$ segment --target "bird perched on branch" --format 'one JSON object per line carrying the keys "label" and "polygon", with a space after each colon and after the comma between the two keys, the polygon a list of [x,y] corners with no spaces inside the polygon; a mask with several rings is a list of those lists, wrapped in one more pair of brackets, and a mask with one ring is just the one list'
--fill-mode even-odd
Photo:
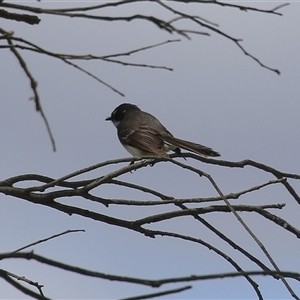
{"label": "bird perched on branch", "polygon": [[181,154],[180,148],[204,156],[216,157],[221,155],[212,149],[203,145],[176,138],[161,124],[159,120],[149,113],[143,111],[135,105],[127,103],[124,103],[115,108],[110,117],[106,118],[107,121],[112,121],[117,129],[118,138],[123,146],[131,155],[139,157],[148,156],[152,156],[169,157],[167,153],[172,150],[178,154]]}

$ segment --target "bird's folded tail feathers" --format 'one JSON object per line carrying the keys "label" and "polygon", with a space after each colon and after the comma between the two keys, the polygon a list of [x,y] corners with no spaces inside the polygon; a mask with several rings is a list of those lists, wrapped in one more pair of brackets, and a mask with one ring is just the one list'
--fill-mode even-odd
{"label": "bird's folded tail feathers", "polygon": [[203,156],[207,156],[216,157],[220,156],[220,154],[212,149],[208,147],[195,143],[180,139],[176,138],[172,136],[163,136],[163,138],[165,142],[177,147],[199,154]]}

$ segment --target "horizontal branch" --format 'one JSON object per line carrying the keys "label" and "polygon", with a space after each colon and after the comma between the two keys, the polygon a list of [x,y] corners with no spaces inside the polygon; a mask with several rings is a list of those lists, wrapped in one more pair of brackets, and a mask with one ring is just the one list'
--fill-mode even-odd
{"label": "horizontal branch", "polygon": [[139,278],[115,275],[93,271],[86,269],[70,265],[53,260],[47,258],[33,253],[34,252],[23,252],[19,253],[0,253],[0,260],[12,258],[20,258],[30,260],[35,260],[41,263],[79,274],[83,275],[115,281],[126,282],[131,283],[140,284],[153,287],[159,287],[166,284],[182,282],[190,282],[195,281],[212,279],[229,278],[239,277],[247,275],[248,276],[260,275],[265,276],[281,276],[294,279],[300,282],[300,274],[296,272],[286,272],[282,271],[280,272],[269,270],[271,271],[256,271],[234,272],[223,273],[202,275],[197,275],[178,277],[174,277],[170,278],[153,280],[154,279],[143,279]]}
{"label": "horizontal branch", "polygon": [[[131,188],[152,194],[160,198],[165,201],[145,200],[137,200],[115,199],[102,199],[104,198],[99,199],[99,202],[103,203],[104,201],[107,206],[113,204],[119,205],[151,206],[171,204],[195,203],[199,203],[214,202],[224,200],[219,196],[214,197],[194,198],[176,198],[162,194],[156,191],[147,188],[143,186],[139,186],[134,184],[112,179],[109,183]],[[281,179],[271,180],[265,183],[243,190],[239,192],[232,192],[225,195],[226,199],[234,199],[234,200],[238,199],[243,195],[259,190],[269,185],[282,183],[280,182],[287,179],[283,178]],[[97,197],[93,195],[93,201],[97,201]]]}
{"label": "horizontal branch", "polygon": [[37,16],[25,14],[12,13],[2,9],[0,9],[0,18],[1,18],[18,21],[20,22],[24,22],[31,25],[39,24],[40,20]]}
{"label": "horizontal branch", "polygon": [[[222,200],[221,196],[200,198],[176,198],[162,194],[159,192],[149,188],[135,184],[113,179],[106,183],[109,184],[114,184],[148,193],[160,198],[165,201],[143,200],[111,199],[104,199],[93,195],[87,194],[82,195],[84,198],[104,204],[107,206],[113,204],[118,205],[141,206],[151,206],[172,204],[195,203],[200,203],[220,201]],[[52,192],[48,194],[53,199],[66,196],[78,195],[77,189],[88,185],[97,179],[93,179],[76,181],[69,181],[65,180],[57,181],[53,178],[37,174],[25,174],[12,177],[0,182],[0,186],[7,186],[11,187],[16,184],[22,182],[37,181],[41,183],[51,184],[56,182],[52,187],[56,186],[59,187],[64,187],[77,190],[73,192],[70,190],[61,190]],[[238,192],[232,192],[224,196],[228,199],[238,199],[243,195],[256,191],[273,184],[281,183],[282,180],[287,180],[284,178],[272,180]],[[39,187],[32,187],[26,188],[26,191],[41,191],[48,188],[43,185],[43,188]]]}
{"label": "horizontal branch", "polygon": [[[284,7],[289,5],[289,3],[284,3],[274,7],[270,9],[262,9],[254,7],[241,5],[239,4],[234,4],[227,2],[229,1],[222,2],[215,0],[184,0],[185,3],[197,3],[206,4],[217,5],[219,6],[232,8],[247,12],[250,11],[262,13],[272,14],[282,16],[282,13],[279,13],[278,10]],[[173,2],[184,2],[181,0],[168,0],[166,1]]]}
{"label": "horizontal branch", "polygon": [[[94,11],[103,9],[111,7],[119,7],[140,2],[144,3],[146,2],[150,3],[154,0],[119,0],[121,1],[116,1],[98,4],[96,5],[76,7],[67,8],[63,8],[45,9],[26,5],[26,6],[13,3],[2,3],[1,6],[19,10],[30,11],[35,13],[44,14],[55,14],[60,15],[65,13],[78,12]],[[238,4],[234,4],[227,1],[225,2],[221,2],[214,0],[167,0],[166,2],[182,3],[186,4],[191,3],[209,5],[213,5],[238,9],[242,11],[250,11],[262,13],[272,14],[281,16],[282,14],[278,12],[278,10],[290,4],[288,3],[284,3],[270,9],[262,9],[251,6],[246,6]]]}
{"label": "horizontal branch", "polygon": [[[181,41],[177,39],[172,40],[168,40],[163,42],[139,48],[125,52],[117,53],[109,55],[102,55],[82,54],[58,53],[45,49],[29,41],[22,38],[11,36],[11,40],[17,41],[22,44],[14,44],[14,48],[33,52],[51,57],[62,61],[66,64],[71,66],[80,71],[99,82],[113,91],[122,96],[124,96],[123,93],[94,74],[79,66],[71,60],[79,60],[83,61],[96,60],[111,63],[119,64],[125,66],[140,67],[144,68],[159,69],[173,71],[173,69],[169,67],[165,66],[149,64],[139,63],[133,63],[115,59],[112,58],[116,57],[129,56],[135,53],[148,50],[157,47],[167,44]],[[0,49],[8,49],[11,47],[3,45]]]}
{"label": "horizontal branch", "polygon": [[[221,166],[233,168],[243,168],[247,166],[251,166],[255,168],[266,172],[274,175],[277,179],[289,178],[298,180],[300,179],[300,175],[295,173],[289,173],[278,170],[270,166],[248,159],[236,162],[216,159],[203,157],[192,153],[183,153],[184,157],[188,158],[192,158],[205,163]],[[298,194],[288,182],[286,179],[281,182],[296,201],[300,204],[300,198]],[[182,156],[175,154],[170,155],[173,158],[180,157]]]}
{"label": "horizontal branch", "polygon": [[[140,219],[133,222],[139,226],[163,221],[179,217],[193,215],[198,215],[210,213],[215,212],[232,212],[228,206],[218,205],[218,206],[214,205],[212,206],[180,210],[163,213],[145,217]],[[273,204],[269,205],[254,206],[248,205],[232,205],[232,207],[235,211],[246,212],[255,212],[268,219],[285,229],[296,235],[300,239],[300,231],[296,228],[291,225],[286,221],[277,216],[274,215],[265,210],[268,209],[282,209],[286,204],[278,204],[272,205]]]}

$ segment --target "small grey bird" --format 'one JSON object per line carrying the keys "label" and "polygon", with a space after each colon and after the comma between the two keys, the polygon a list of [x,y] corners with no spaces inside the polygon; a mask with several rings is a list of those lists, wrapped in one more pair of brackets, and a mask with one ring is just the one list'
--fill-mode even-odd
{"label": "small grey bird", "polygon": [[220,156],[220,154],[208,147],[199,144],[176,138],[161,124],[159,120],[150,114],[141,110],[136,105],[125,103],[120,105],[112,112],[110,117],[106,118],[107,121],[112,121],[117,129],[118,137],[121,143],[130,154],[137,157],[150,156],[154,156],[169,157],[167,153],[171,150],[179,154],[181,153],[180,148],[205,156],[210,156],[215,157]]}

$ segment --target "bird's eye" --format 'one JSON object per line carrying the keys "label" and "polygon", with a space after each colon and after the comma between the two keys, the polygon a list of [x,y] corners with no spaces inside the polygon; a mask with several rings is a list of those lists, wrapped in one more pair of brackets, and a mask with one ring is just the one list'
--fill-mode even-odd
{"label": "bird's eye", "polygon": [[117,121],[121,121],[123,117],[126,112],[126,110],[121,110],[123,111],[117,110],[112,113],[113,119]]}

